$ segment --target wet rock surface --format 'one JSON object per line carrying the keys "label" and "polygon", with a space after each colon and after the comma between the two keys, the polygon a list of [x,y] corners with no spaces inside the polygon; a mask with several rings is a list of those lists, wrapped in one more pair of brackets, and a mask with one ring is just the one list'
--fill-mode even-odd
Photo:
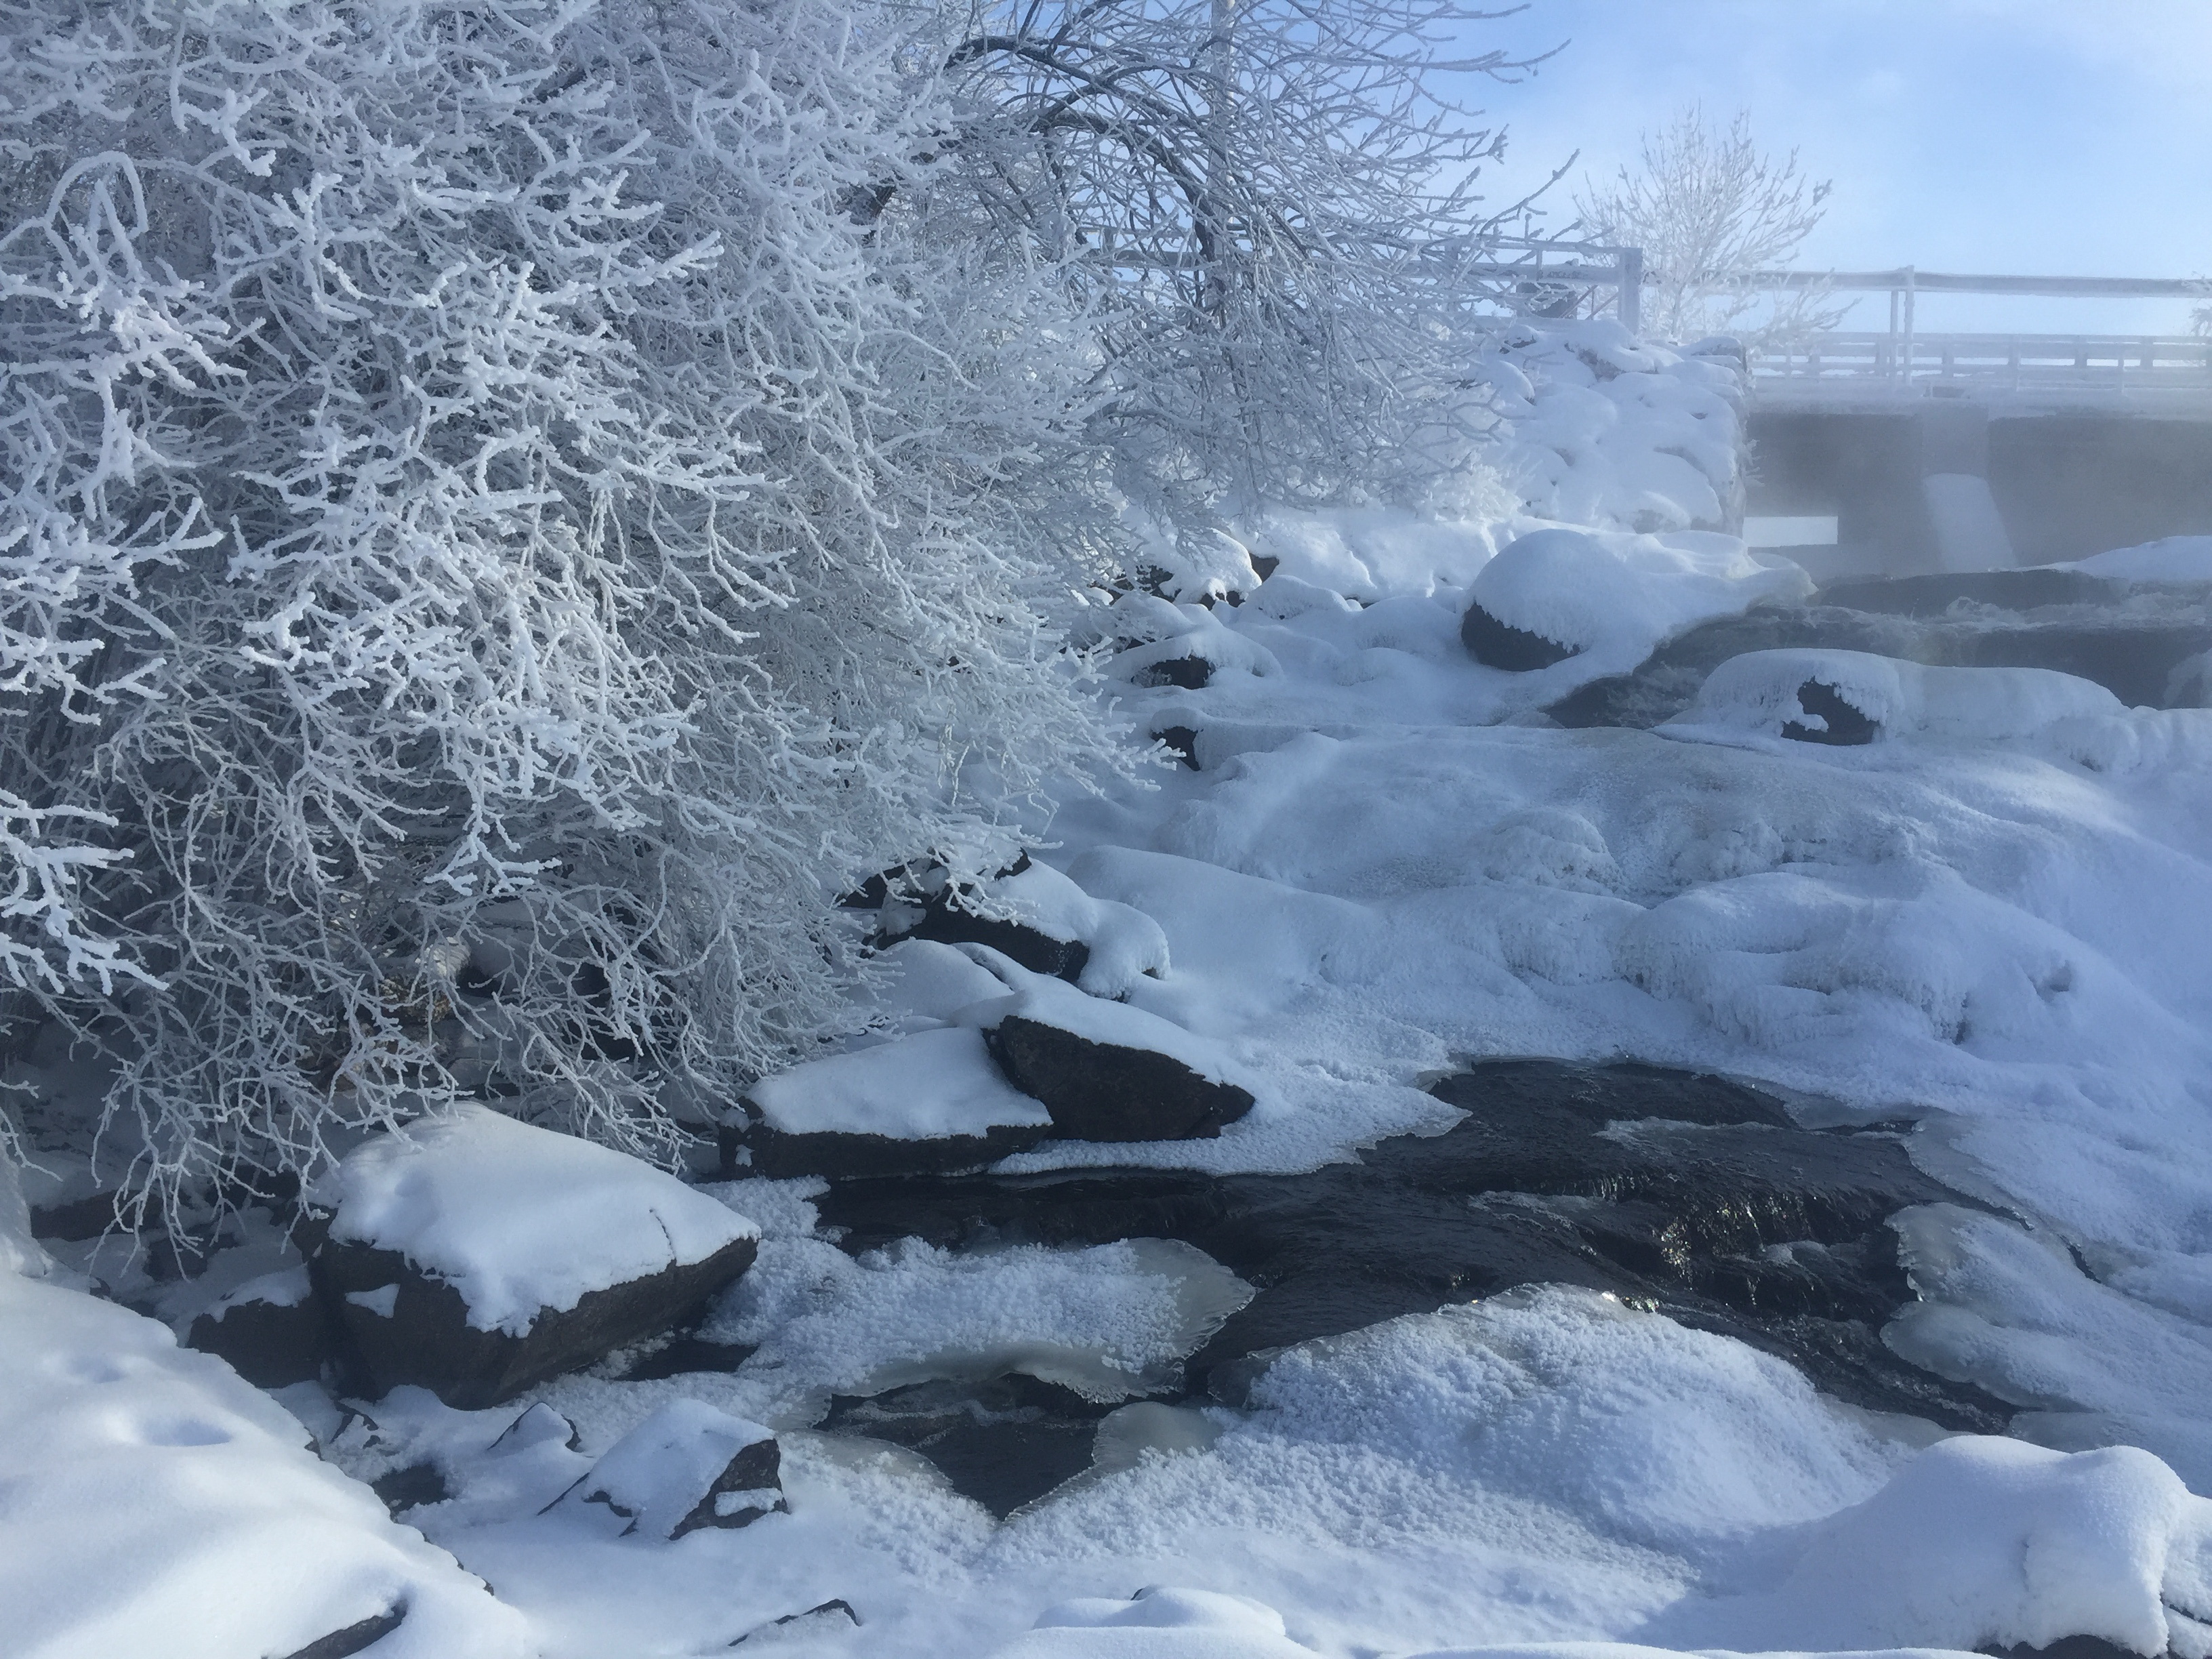
{"label": "wet rock surface", "polygon": [[869,1398],[837,1396],[821,1429],[897,1443],[927,1457],[956,1489],[1001,1519],[1083,1472],[1091,1466],[1098,1422],[1112,1409],[1058,1385],[1016,1373],[978,1383],[931,1382],[896,1389]]}
{"label": "wet rock surface", "polygon": [[1540,634],[1513,626],[1497,617],[1479,603],[1470,604],[1462,620],[1462,641],[1476,660],[1489,667],[1522,673],[1544,669],[1577,653],[1578,647],[1555,641]]}
{"label": "wet rock surface", "polygon": [[1103,1042],[1039,1018],[1010,1014],[984,1033],[992,1056],[1014,1086],[1044,1104],[1059,1134],[1085,1140],[1133,1142],[1213,1137],[1250,1109],[1255,1097],[1240,1085],[1205,1077],[1171,1055],[1147,1048]]}
{"label": "wet rock surface", "polygon": [[2130,706],[2167,707],[2193,698],[2184,665],[2212,647],[2212,599],[2201,591],[2137,589],[2069,571],[2033,569],[1854,580],[1832,584],[1803,606],[1762,607],[1700,625],[1662,646],[1633,672],[1591,682],[1545,708],[1561,726],[1650,728],[1682,711],[1713,669],[1731,658],[1753,651],[1806,647],[1849,649],[1936,666],[2040,667],[2101,684]]}
{"label": "wet rock surface", "polygon": [[823,1221],[855,1253],[913,1235],[945,1248],[1012,1242],[1085,1245],[1150,1236],[1189,1242],[1260,1289],[1187,1364],[1188,1387],[1233,1402],[1273,1349],[1528,1284],[1563,1282],[1610,1292],[1791,1360],[1822,1389],[1856,1406],[1917,1414],[1954,1430],[2001,1431],[2010,1410],[1990,1396],[1912,1368],[1881,1345],[1880,1328],[1911,1295],[1887,1218],[1906,1206],[1960,1198],[1912,1166],[1894,1127],[1838,1133],[1798,1129],[1772,1097],[1722,1079],[1633,1065],[1596,1066],[1540,1060],[1489,1063],[1437,1084],[1434,1092],[1470,1115],[1445,1134],[1387,1139],[1352,1163],[1290,1176],[1129,1170],[842,1183],[817,1200]]}

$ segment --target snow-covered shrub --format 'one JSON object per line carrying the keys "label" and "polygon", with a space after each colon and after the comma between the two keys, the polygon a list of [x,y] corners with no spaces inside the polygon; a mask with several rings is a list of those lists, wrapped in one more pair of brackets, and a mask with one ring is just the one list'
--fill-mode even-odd
{"label": "snow-covered shrub", "polygon": [[969,783],[1006,794],[1115,754],[1045,614],[1085,573],[1062,497],[1087,475],[1060,438],[1084,366],[1054,296],[1018,266],[927,244],[919,213],[854,214],[869,191],[913,175],[940,124],[931,91],[836,0],[649,5],[636,0],[42,0],[0,5],[0,778],[8,976],[119,1063],[108,1104],[159,1181],[317,1161],[333,1127],[377,1123],[474,1083],[630,1147],[666,1144],[672,1102],[728,1094],[836,1017],[841,960],[828,895],[852,876],[920,854],[967,870],[1002,865],[1012,840]]}

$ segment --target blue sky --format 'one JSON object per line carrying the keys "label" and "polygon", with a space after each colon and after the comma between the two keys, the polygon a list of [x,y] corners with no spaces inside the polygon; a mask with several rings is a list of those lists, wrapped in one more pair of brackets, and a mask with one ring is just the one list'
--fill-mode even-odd
{"label": "blue sky", "polygon": [[[1747,109],[1762,148],[1797,151],[1808,173],[1835,181],[1828,214],[1800,263],[1829,269],[1873,269],[1913,264],[1928,270],[2094,275],[2212,276],[2212,0],[1534,0],[1519,15],[1471,27],[1468,42],[1534,52],[1567,40],[1566,49],[1520,85],[1483,87],[1479,102],[1511,133],[1509,166],[1493,179],[1498,197],[1537,180],[1578,149],[1583,159],[1559,191],[1555,223],[1571,216],[1567,186],[1633,159],[1639,137],[1694,100],[1717,120]],[[1944,298],[1922,300],[1922,327],[2181,331],[2188,307],[2179,303]],[[1887,301],[1875,296],[1847,326],[1883,326]]]}

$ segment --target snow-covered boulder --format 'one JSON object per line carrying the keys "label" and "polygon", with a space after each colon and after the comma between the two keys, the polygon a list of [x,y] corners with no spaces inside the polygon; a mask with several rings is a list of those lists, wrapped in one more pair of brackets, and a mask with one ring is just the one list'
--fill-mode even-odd
{"label": "snow-covered boulder", "polygon": [[417,1533],[393,1523],[374,1493],[315,1458],[299,1421],[214,1358],[181,1349],[164,1325],[79,1292],[6,1273],[0,1279],[0,1640],[17,1659],[108,1659],[130,1654],[201,1659],[374,1650],[379,1659],[520,1659],[525,1643],[524,1620]]}
{"label": "snow-covered boulder", "polygon": [[770,1431],[690,1398],[670,1401],[623,1437],[556,1504],[561,1509],[587,1513],[594,1509],[622,1522],[620,1535],[639,1534],[671,1540],[702,1528],[732,1529],[744,1527],[769,1513],[788,1511],[780,1481],[780,1449]]}
{"label": "snow-covered boulder", "polygon": [[1724,662],[1708,678],[1692,705],[1658,730],[1671,735],[1699,732],[1746,733],[1827,744],[1856,744],[1915,738],[1980,743],[2060,735],[2088,726],[2125,720],[2129,712],[2111,692],[2090,681],[2045,669],[1931,666],[1856,651],[1785,649],[1748,653]]}
{"label": "snow-covered boulder", "polygon": [[1091,996],[1043,976],[1022,975],[1008,963],[1000,968],[1018,987],[1012,996],[963,1015],[982,1026],[992,1057],[1014,1086],[1042,1103],[1060,1135],[1094,1141],[1142,1141],[1211,1137],[1251,1109],[1255,1096],[1232,1076],[1233,1068],[1214,1044],[1155,1014]]}
{"label": "snow-covered boulder", "polygon": [[328,1309],[314,1293],[307,1267],[295,1266],[258,1277],[222,1295],[191,1321],[184,1340],[190,1347],[221,1357],[257,1387],[273,1389],[320,1378],[325,1363],[335,1357],[334,1337]]}
{"label": "snow-covered boulder", "polygon": [[379,1394],[404,1382],[423,1385],[454,1407],[483,1407],[672,1323],[744,1271],[756,1254],[759,1229],[709,1196],[638,1160],[565,1134],[523,1125],[487,1108],[466,1103],[358,1147],[314,1188],[313,1200],[328,1212],[327,1235],[312,1259],[312,1275]]}
{"label": "snow-covered boulder", "polygon": [[1966,1435],[1924,1449],[1870,1498],[1807,1528],[1793,1564],[1770,1589],[1682,1606],[1650,1633],[1673,1644],[1742,1650],[1875,1650],[1910,1646],[1986,1652],[2018,1646],[2042,1650],[2067,1638],[2094,1638],[2142,1656],[2212,1651],[2212,1503],[2191,1494],[2169,1468],[2148,1452],[2123,1445],[2068,1455],[2010,1439]]}
{"label": "snow-covered boulder", "polygon": [[2175,536],[2136,546],[2108,551],[2055,568],[2080,572],[2101,579],[2132,584],[2186,586],[2212,585],[2212,536]]}
{"label": "snow-covered boulder", "polygon": [[1692,627],[1760,605],[1801,601],[1814,591],[1804,570],[1787,562],[1763,562],[1735,537],[1700,533],[1635,535],[1547,528],[1522,537],[1504,549],[1474,577],[1462,638],[1476,659],[1492,667],[1528,672],[1577,655],[1598,672],[1626,672],[1660,645]]}
{"label": "snow-covered boulder", "polygon": [[[939,1172],[978,1165],[1032,1146],[1052,1131],[1054,1121],[1043,1104],[1011,1085],[992,1060],[981,1032],[970,1027],[941,1026],[880,1045],[806,1062],[755,1084],[744,1102],[750,1123],[742,1131],[754,1174],[777,1178],[804,1175],[853,1176]],[[970,963],[988,987],[1003,997],[1003,985]]]}
{"label": "snow-covered boulder", "polygon": [[987,884],[940,886],[921,906],[886,905],[883,930],[890,939],[988,945],[1029,970],[1073,981],[1095,996],[1122,996],[1139,976],[1164,971],[1169,963],[1165,936],[1155,921],[1127,905],[1093,898],[1060,872],[1025,858],[1012,872]]}

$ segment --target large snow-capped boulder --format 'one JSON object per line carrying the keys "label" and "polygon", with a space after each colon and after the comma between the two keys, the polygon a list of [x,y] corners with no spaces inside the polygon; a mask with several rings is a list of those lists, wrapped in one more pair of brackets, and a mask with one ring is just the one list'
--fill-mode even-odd
{"label": "large snow-capped boulder", "polygon": [[375,1495],[314,1457],[299,1421],[213,1357],[179,1348],[167,1327],[116,1305],[57,1285],[0,1272],[0,1601],[7,1651],[23,1659],[102,1659],[130,1654],[187,1659],[354,1653],[373,1645],[378,1659],[519,1659],[526,1644],[524,1621],[445,1553],[390,1520]]}
{"label": "large snow-capped boulder", "polygon": [[588,1515],[595,1510],[620,1523],[619,1535],[638,1534],[671,1541],[700,1528],[738,1529],[770,1513],[788,1511],[780,1481],[780,1448],[770,1431],[690,1398],[670,1401],[619,1440],[556,1503],[560,1508]]}
{"label": "large snow-capped boulder", "polygon": [[1542,669],[1571,656],[1585,659],[1583,667],[1602,673],[1632,669],[1659,645],[1694,625],[1760,605],[1800,601],[1814,591],[1810,578],[1795,563],[1761,561],[1734,536],[1694,532],[1638,535],[1553,528],[1523,536],[1504,549],[1474,577],[1462,638],[1479,662],[1516,672]]}
{"label": "large snow-capped boulder", "polygon": [[1217,1046],[1158,1016],[1129,1006],[1090,997],[1061,983],[999,964],[1016,991],[1000,1002],[980,1006],[962,1017],[981,1026],[992,1056],[1014,1086],[1042,1103],[1060,1135],[1094,1141],[1140,1141],[1212,1137],[1250,1109],[1255,1099]]}
{"label": "large snow-capped boulder", "polygon": [[379,1394],[404,1382],[423,1385],[455,1407],[481,1408],[672,1323],[750,1266],[760,1235],[754,1224],[664,1171],[580,1139],[521,1124],[487,1108],[466,1103],[362,1145],[316,1187],[313,1200],[329,1212],[326,1237],[312,1258],[311,1273]]}
{"label": "large snow-capped boulder", "polygon": [[[754,1084],[744,1103],[750,1123],[742,1131],[754,1174],[779,1178],[803,1175],[852,1176],[940,1172],[985,1164],[1032,1146],[1053,1131],[1053,1119],[1042,1103],[1011,1085],[991,1059],[981,1033],[969,1026],[939,1026],[888,1043],[811,1060]],[[1003,997],[1004,986],[976,968],[987,986]]]}

